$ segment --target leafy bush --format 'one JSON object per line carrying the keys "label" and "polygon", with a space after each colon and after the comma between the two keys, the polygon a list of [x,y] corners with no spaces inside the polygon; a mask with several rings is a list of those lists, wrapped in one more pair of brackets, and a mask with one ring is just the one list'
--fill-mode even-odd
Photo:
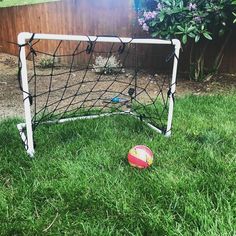
{"label": "leafy bush", "polygon": [[166,39],[177,37],[185,44],[189,38],[193,38],[197,43],[201,37],[211,40],[216,35],[222,35],[231,24],[233,15],[232,14],[233,4],[228,0],[196,1],[196,4],[194,1],[174,0],[148,0],[144,2],[144,10],[140,12],[139,23],[145,31],[149,31],[153,37],[165,38]]}
{"label": "leafy bush", "polygon": [[109,58],[101,56],[96,57],[95,62],[95,64],[93,64],[94,71],[97,73],[102,74],[108,75],[111,74],[123,73],[125,72],[120,61],[113,55],[109,57]]}
{"label": "leafy bush", "polygon": [[[152,37],[162,38],[164,39],[177,38],[181,40],[184,45],[189,41],[192,46],[203,39],[211,40],[228,33],[231,30],[234,19],[233,15],[235,10],[235,5],[236,0],[201,0],[203,1],[193,0],[142,0],[142,8],[139,12],[139,16],[138,21],[143,30],[149,32]],[[194,51],[191,48],[190,65],[194,67],[194,73],[193,77],[196,79],[202,78],[204,73],[204,55],[206,51],[207,42],[203,47]],[[221,62],[222,55],[216,55],[217,60],[214,64],[214,70],[218,69]],[[202,51],[197,55],[196,51]],[[218,51],[222,53],[223,49]],[[192,58],[194,54],[196,58]],[[226,44],[222,43],[224,47]]]}

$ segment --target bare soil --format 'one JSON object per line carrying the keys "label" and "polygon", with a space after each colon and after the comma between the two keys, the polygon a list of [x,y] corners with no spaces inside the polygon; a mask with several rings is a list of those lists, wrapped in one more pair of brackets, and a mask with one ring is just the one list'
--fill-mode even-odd
{"label": "bare soil", "polygon": [[[87,81],[87,87],[84,83],[79,85],[80,87],[80,93],[85,95],[80,96],[80,100],[75,99],[70,95],[76,93],[78,89],[78,78],[82,79],[84,75],[84,71],[76,71],[72,73],[68,84],[67,82],[68,74],[63,75],[64,72],[69,70],[64,68],[57,68],[53,73],[59,75],[54,78],[51,88],[55,91],[50,94],[49,100],[47,101],[47,96],[42,97],[38,103],[39,109],[47,102],[51,104],[51,109],[63,109],[69,102],[73,102],[74,106],[78,106],[85,97],[88,101],[87,104],[83,104],[83,106],[92,104],[95,100],[94,96],[101,97],[101,102],[114,96],[117,92],[124,91],[123,94],[127,94],[127,84],[132,82],[132,74],[128,71],[118,76],[115,84],[111,76],[102,76],[101,82],[97,83],[98,75],[91,71],[89,71],[83,81]],[[18,62],[18,58],[16,57],[1,53],[0,56],[0,119],[8,117],[23,117],[24,113],[22,94],[19,88],[19,84],[17,78]],[[208,81],[200,82],[190,81],[179,75],[178,78],[177,91],[176,96],[178,97],[190,94],[200,95],[207,94],[227,92],[236,89],[236,75],[219,75],[215,76]],[[153,99],[159,94],[160,86],[164,85],[163,94],[165,96],[168,85],[164,77],[165,76],[157,75],[140,74],[139,83],[138,85],[140,94],[138,99],[147,103]],[[51,69],[39,69],[38,72],[41,76],[37,86],[39,87],[38,92],[42,94],[48,91],[50,80],[48,75],[51,73]],[[100,91],[95,95],[88,95],[88,89],[94,88],[95,91]],[[64,100],[60,102],[64,86],[68,86],[63,96]],[[113,92],[104,94],[103,90],[109,87]],[[148,93],[141,93],[142,89],[146,89]],[[99,102],[95,105],[99,106]]]}

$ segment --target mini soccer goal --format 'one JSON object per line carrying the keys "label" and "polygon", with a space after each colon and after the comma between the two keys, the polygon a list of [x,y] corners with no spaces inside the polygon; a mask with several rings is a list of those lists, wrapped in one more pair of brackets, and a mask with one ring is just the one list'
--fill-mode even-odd
{"label": "mini soccer goal", "polygon": [[19,71],[18,76],[20,88],[23,93],[23,99],[25,114],[25,122],[17,125],[20,134],[28,154],[33,157],[35,150],[35,135],[37,128],[41,125],[50,125],[84,119],[89,119],[117,115],[129,115],[140,120],[154,130],[169,137],[171,132],[177,69],[180,47],[180,43],[177,39],[165,40],[145,38],[126,38],[114,36],[85,36],[63,35],[20,33],[18,37],[19,53]]}

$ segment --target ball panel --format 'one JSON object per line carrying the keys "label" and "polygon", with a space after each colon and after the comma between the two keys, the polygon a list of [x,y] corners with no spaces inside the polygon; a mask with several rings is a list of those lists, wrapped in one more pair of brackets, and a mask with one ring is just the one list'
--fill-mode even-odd
{"label": "ball panel", "polygon": [[138,149],[145,150],[145,151],[149,156],[153,156],[153,154],[151,150],[147,147],[143,145],[139,145],[135,146],[135,149]]}
{"label": "ball panel", "polygon": [[147,158],[147,162],[149,166],[153,164],[153,156]]}
{"label": "ball panel", "polygon": [[131,149],[129,153],[135,157],[145,162],[146,162],[147,159],[145,151],[141,149],[137,149],[134,147],[135,148]]}
{"label": "ball panel", "polygon": [[131,154],[128,155],[128,159],[129,163],[133,166],[136,166],[140,168],[146,168],[148,167],[148,163],[136,157]]}

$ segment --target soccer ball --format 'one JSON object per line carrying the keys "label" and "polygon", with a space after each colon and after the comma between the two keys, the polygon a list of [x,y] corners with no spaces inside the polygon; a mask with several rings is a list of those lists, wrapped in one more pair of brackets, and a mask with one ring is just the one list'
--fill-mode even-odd
{"label": "soccer ball", "polygon": [[147,147],[143,145],[137,145],[130,150],[128,154],[128,161],[130,165],[139,168],[146,168],[153,164],[153,154],[151,150]]}

